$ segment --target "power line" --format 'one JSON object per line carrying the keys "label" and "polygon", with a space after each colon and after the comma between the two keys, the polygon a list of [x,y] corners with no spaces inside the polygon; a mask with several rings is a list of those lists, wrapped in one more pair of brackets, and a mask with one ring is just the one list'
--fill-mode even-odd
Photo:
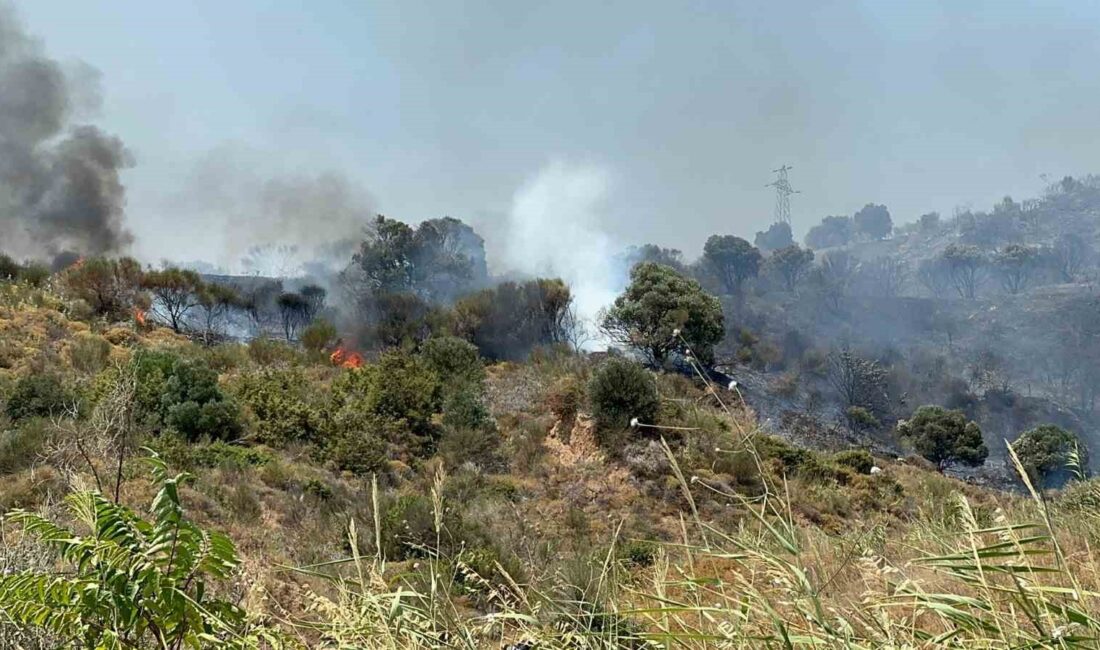
{"label": "power line", "polygon": [[765,187],[776,187],[775,218],[776,222],[790,224],[791,220],[790,211],[790,194],[800,193],[791,187],[788,178],[787,172],[794,168],[788,165],[784,165],[779,168],[772,171],[777,174],[777,179]]}

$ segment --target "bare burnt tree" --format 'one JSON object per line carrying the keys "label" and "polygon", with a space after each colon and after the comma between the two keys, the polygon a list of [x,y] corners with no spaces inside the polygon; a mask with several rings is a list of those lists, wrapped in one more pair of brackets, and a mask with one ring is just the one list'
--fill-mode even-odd
{"label": "bare burnt tree", "polygon": [[1004,289],[1011,294],[1016,294],[1023,290],[1028,285],[1038,269],[1039,253],[1035,247],[1013,244],[1003,248],[995,254],[993,259],[994,267]]}
{"label": "bare burnt tree", "polygon": [[828,380],[847,407],[861,407],[873,412],[880,412],[886,407],[888,400],[886,392],[887,380],[886,371],[876,361],[865,359],[844,348],[829,355],[827,375]]}
{"label": "bare burnt tree", "polygon": [[284,335],[287,341],[294,340],[299,329],[307,325],[309,321],[310,307],[310,302],[298,292],[287,292],[280,295],[277,300],[281,323]]}
{"label": "bare burnt tree", "polygon": [[223,329],[234,307],[239,306],[241,298],[233,287],[212,282],[204,284],[197,296],[198,307],[200,316],[199,320],[203,341],[208,344],[220,338],[223,333]]}
{"label": "bare burnt tree", "polygon": [[985,266],[985,257],[977,247],[967,245],[951,244],[945,249],[943,256],[952,283],[960,297],[971,300],[976,298],[978,288],[982,279],[982,273]]}
{"label": "bare burnt tree", "polygon": [[153,295],[152,311],[161,320],[167,323],[174,331],[179,332],[184,328],[189,312],[199,305],[199,295],[203,287],[203,282],[199,275],[193,271],[172,267],[157,271],[150,271],[145,274],[141,285]]}
{"label": "bare burnt tree", "polygon": [[1063,282],[1076,282],[1084,269],[1091,254],[1090,248],[1081,236],[1075,233],[1065,233],[1058,237],[1054,244],[1052,251],[1057,270]]}
{"label": "bare burnt tree", "polygon": [[941,256],[922,261],[918,268],[916,277],[919,283],[934,297],[942,297],[951,286],[950,271],[946,262]]}
{"label": "bare burnt tree", "polygon": [[887,297],[895,297],[901,294],[907,281],[909,268],[905,261],[896,257],[888,256],[881,256],[861,265],[860,272],[864,284],[872,295]]}

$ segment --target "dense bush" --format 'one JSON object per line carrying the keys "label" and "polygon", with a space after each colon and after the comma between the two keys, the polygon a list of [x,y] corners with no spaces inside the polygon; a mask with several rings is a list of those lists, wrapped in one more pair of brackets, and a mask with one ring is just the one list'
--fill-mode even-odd
{"label": "dense bush", "polygon": [[337,421],[337,430],[350,431],[357,425],[360,431],[369,431],[371,427],[384,429],[388,442],[413,453],[419,453],[434,440],[438,433],[432,421],[433,415],[439,412],[441,404],[441,392],[438,377],[421,359],[402,351],[392,351],[383,355],[377,363],[344,373],[333,384],[332,412]]}
{"label": "dense bush", "polygon": [[137,353],[132,361],[137,383],[136,401],[138,417],[156,431],[166,428],[175,431],[191,442],[207,437],[214,440],[229,440],[237,438],[243,432],[238,406],[224,395],[218,384],[217,373],[200,361],[184,359],[169,351],[144,350]]}
{"label": "dense bush", "polygon": [[8,397],[5,409],[8,416],[15,421],[33,417],[49,417],[61,415],[66,409],[74,406],[76,399],[75,394],[65,386],[57,376],[50,374],[36,374],[19,378]]}
{"label": "dense bush", "polygon": [[468,463],[487,471],[494,471],[503,468],[503,459],[501,452],[501,436],[495,427],[449,427],[444,430],[438,446],[439,453],[449,468],[456,468]]}
{"label": "dense bush", "polygon": [[860,406],[851,406],[846,409],[845,413],[846,419],[849,425],[853,430],[860,431],[878,429],[881,425],[878,419],[867,409]]}
{"label": "dense bush", "polygon": [[476,346],[461,338],[445,336],[430,338],[421,346],[420,355],[427,367],[434,371],[442,383],[443,391],[447,392],[461,390],[470,385],[480,386],[485,377],[484,365]]}
{"label": "dense bush", "polygon": [[609,359],[594,372],[589,382],[587,391],[593,416],[600,432],[601,440],[608,441],[607,435],[628,428],[634,420],[642,424],[655,424],[660,407],[655,381],[651,373],[637,363],[624,359]]}
{"label": "dense bush", "polygon": [[536,346],[568,342],[567,320],[572,299],[568,286],[560,280],[539,278],[521,283],[505,282],[462,298],[454,306],[454,326],[457,333],[477,346],[483,355],[491,359],[522,359]]}
{"label": "dense bush", "polygon": [[335,326],[327,320],[319,319],[314,322],[303,329],[300,334],[299,339],[302,345],[305,349],[315,353],[320,353],[330,345],[337,339],[337,331]]}
{"label": "dense bush", "polygon": [[40,453],[52,434],[52,427],[47,421],[39,419],[33,419],[22,423],[16,427],[0,430],[0,475],[9,474],[30,466],[38,460]]}
{"label": "dense bush", "polygon": [[1012,445],[1021,463],[1033,481],[1042,487],[1055,487],[1063,485],[1073,476],[1074,469],[1069,466],[1074,463],[1082,472],[1086,472],[1088,467],[1088,450],[1075,434],[1055,425],[1045,424],[1027,431],[1020,435]]}
{"label": "dense bush", "polygon": [[450,393],[443,402],[442,410],[443,416],[443,425],[454,428],[481,428],[492,427],[492,420],[481,391],[474,387],[468,387],[463,390]]}
{"label": "dense bush", "polygon": [[840,452],[833,455],[832,461],[838,465],[850,468],[861,474],[869,474],[874,466],[874,459],[868,451],[861,449],[854,449]]}
{"label": "dense bush", "polygon": [[254,415],[254,439],[269,445],[284,445],[294,442],[320,442],[326,425],[324,411],[319,406],[319,397],[310,394],[310,382],[300,369],[264,369],[259,372],[242,376],[232,386],[234,396]]}
{"label": "dense bush", "polygon": [[344,426],[337,428],[327,442],[326,457],[337,469],[362,476],[383,473],[386,469],[388,457],[386,440],[394,436],[393,428],[395,424],[367,416],[353,419],[346,416],[336,421]]}
{"label": "dense bush", "polygon": [[967,420],[963,412],[955,410],[950,411],[938,406],[922,406],[914,412],[909,420],[899,422],[897,428],[900,436],[910,442],[918,453],[926,459],[936,464],[941,471],[951,464],[958,463],[974,466],[982,465],[988,455],[988,449],[982,438],[981,432],[977,424]]}

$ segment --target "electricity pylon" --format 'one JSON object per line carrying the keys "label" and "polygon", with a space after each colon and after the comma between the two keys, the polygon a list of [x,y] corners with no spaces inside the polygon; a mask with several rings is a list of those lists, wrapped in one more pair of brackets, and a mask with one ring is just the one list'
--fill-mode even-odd
{"label": "electricity pylon", "polygon": [[776,222],[790,224],[791,219],[790,214],[790,194],[800,193],[793,189],[789,182],[787,172],[794,167],[784,165],[772,172],[778,175],[776,180],[765,187],[776,187],[775,217]]}

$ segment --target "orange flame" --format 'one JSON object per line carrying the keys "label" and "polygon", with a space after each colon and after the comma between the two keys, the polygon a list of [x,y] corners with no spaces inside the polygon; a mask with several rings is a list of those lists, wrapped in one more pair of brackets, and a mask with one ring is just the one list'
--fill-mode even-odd
{"label": "orange flame", "polygon": [[133,311],[134,320],[138,326],[142,327],[146,326],[146,312],[139,307],[135,307]]}
{"label": "orange flame", "polygon": [[69,269],[80,269],[84,264],[86,260],[85,256],[80,256],[70,265]]}
{"label": "orange flame", "polygon": [[330,360],[334,365],[349,369],[359,368],[363,365],[364,361],[361,355],[356,352],[349,352],[342,348],[338,348],[330,354]]}

